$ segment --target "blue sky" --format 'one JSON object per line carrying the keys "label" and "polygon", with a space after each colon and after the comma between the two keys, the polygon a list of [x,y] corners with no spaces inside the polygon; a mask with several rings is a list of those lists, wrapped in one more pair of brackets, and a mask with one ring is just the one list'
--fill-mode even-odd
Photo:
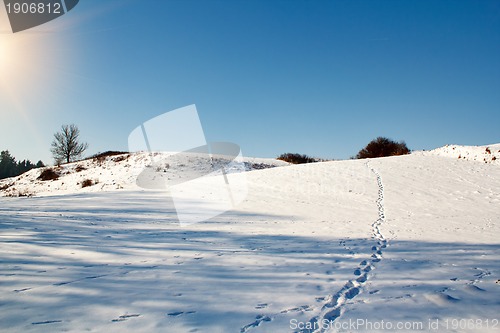
{"label": "blue sky", "polygon": [[350,158],[374,138],[383,136],[406,141],[411,149],[431,149],[447,144],[481,145],[500,142],[500,1],[354,1],[236,0],[232,1],[148,0],[86,0],[62,17],[31,30],[14,34],[10,32],[4,8],[0,9],[0,41],[7,50],[0,81],[0,150],[9,149],[17,159],[52,161],[49,151],[53,133],[63,124],[74,123],[80,127],[82,138],[90,144],[88,154],[110,150],[127,150],[128,134],[144,121],[170,110],[196,103],[207,140],[239,143],[245,156],[274,157],[285,152],[296,152],[326,158]]}

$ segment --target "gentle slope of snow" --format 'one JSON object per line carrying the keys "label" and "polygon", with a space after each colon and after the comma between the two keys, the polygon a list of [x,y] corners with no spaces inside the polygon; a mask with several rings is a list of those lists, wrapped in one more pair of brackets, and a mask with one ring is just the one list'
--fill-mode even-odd
{"label": "gentle slope of snow", "polygon": [[[106,332],[300,332],[299,326],[331,320],[333,331],[386,331],[389,323],[422,323],[412,331],[455,332],[498,332],[500,307],[500,285],[495,283],[500,277],[500,167],[495,163],[481,163],[443,156],[434,151],[405,156],[367,160],[326,162],[247,172],[248,198],[233,210],[205,222],[182,227],[177,223],[171,201],[162,191],[143,191],[132,187],[110,192],[78,193],[79,188],[67,189],[74,194],[19,198],[0,198],[0,295],[0,331],[5,332],[85,331]],[[451,326],[459,320],[468,320],[464,328]],[[120,173],[115,167],[94,172]],[[354,329],[346,324],[366,322]],[[117,179],[123,184],[133,184],[133,180]],[[327,327],[316,326],[318,332],[329,331]]]}

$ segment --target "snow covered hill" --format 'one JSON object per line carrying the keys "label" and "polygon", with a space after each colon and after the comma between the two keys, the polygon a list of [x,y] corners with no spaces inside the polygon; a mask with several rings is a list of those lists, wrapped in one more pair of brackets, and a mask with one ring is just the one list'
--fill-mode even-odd
{"label": "snow covered hill", "polygon": [[481,146],[470,146],[448,145],[431,151],[430,153],[439,156],[444,156],[472,161],[477,161],[487,163],[500,163],[500,144],[493,144],[495,145]]}
{"label": "snow covered hill", "polygon": [[[56,167],[48,167],[37,169],[33,169],[17,177],[0,180],[0,196],[16,197],[21,196],[39,196],[108,191],[127,189],[132,190],[140,190],[136,183],[137,176],[147,167],[151,165],[151,157],[149,153],[125,153],[123,154],[114,154],[101,156],[63,165]],[[178,158],[173,158],[166,154],[155,153],[153,157],[154,161],[159,161],[163,159],[168,162],[153,164],[151,172],[159,177],[175,178],[189,171],[195,171],[202,174],[210,172],[214,166],[198,156],[177,154]],[[242,162],[246,171],[289,165],[287,162],[274,159],[254,158],[244,158]],[[52,169],[58,174],[58,178],[53,180],[43,180],[39,179],[41,172],[47,169]],[[83,186],[85,180],[88,186]]]}
{"label": "snow covered hill", "polygon": [[[411,155],[367,160],[338,161],[279,167],[247,172],[248,197],[233,210],[201,223],[181,227],[177,222],[172,203],[163,191],[146,191],[135,186],[135,176],[145,167],[138,154],[117,162],[112,156],[99,166],[78,163],[63,167],[59,180],[33,184],[40,170],[1,183],[15,183],[5,190],[30,190],[37,196],[20,198],[0,197],[0,331],[5,332],[331,332],[384,332],[388,331],[441,332],[498,332],[500,328],[500,166],[497,159],[482,160],[486,147],[447,146],[430,152],[417,152]],[[99,177],[98,185],[81,188],[78,182]],[[499,145],[490,145],[491,156],[498,156]],[[228,174],[229,181],[239,174]],[[77,164],[87,169],[77,171]]]}

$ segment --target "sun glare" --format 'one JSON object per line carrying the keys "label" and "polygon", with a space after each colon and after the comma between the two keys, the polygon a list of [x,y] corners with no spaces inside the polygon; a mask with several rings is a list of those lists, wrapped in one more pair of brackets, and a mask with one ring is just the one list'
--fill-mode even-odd
{"label": "sun glare", "polygon": [[19,97],[29,90],[35,87],[42,89],[50,84],[50,76],[47,72],[47,67],[52,63],[51,58],[52,52],[50,43],[45,43],[45,35],[29,34],[0,34],[0,96],[13,98],[15,94]]}
{"label": "sun glare", "polygon": [[0,35],[0,72],[2,75],[7,68],[9,66],[7,65],[8,59],[8,49],[7,40],[4,36]]}
{"label": "sun glare", "polygon": [[0,86],[5,89],[5,85],[10,84],[16,83],[16,72],[23,69],[18,65],[22,61],[23,55],[19,51],[19,40],[16,40],[16,36],[9,34],[0,34]]}

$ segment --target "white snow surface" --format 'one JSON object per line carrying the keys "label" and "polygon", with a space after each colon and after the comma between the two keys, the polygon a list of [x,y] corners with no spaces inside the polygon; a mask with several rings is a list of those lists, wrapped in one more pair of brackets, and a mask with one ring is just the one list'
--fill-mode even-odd
{"label": "white snow surface", "polygon": [[493,144],[495,145],[477,146],[469,146],[449,145],[430,151],[431,154],[472,161],[476,161],[486,163],[500,163],[500,144]]}
{"label": "white snow surface", "polygon": [[[35,197],[0,197],[0,332],[388,332],[500,332],[500,167],[496,161],[485,163],[479,157],[482,147],[447,146],[430,152],[419,152],[404,156],[365,160],[336,161],[280,167],[246,172],[249,196],[233,210],[201,223],[181,227],[176,219],[172,203],[165,192],[140,189],[135,184],[135,177],[144,167],[138,154],[117,163],[112,156],[99,166],[89,163],[80,173],[75,170],[82,162],[64,166],[60,173],[68,173],[57,181],[36,182],[40,170],[33,170],[18,178],[1,181],[0,186],[15,183],[3,191],[27,191]],[[99,184],[81,189],[76,183],[86,178],[99,178]],[[489,145],[492,155],[500,146]],[[455,151],[469,159],[454,157]],[[228,174],[229,181],[239,174]],[[199,168],[188,163],[185,167]]]}

